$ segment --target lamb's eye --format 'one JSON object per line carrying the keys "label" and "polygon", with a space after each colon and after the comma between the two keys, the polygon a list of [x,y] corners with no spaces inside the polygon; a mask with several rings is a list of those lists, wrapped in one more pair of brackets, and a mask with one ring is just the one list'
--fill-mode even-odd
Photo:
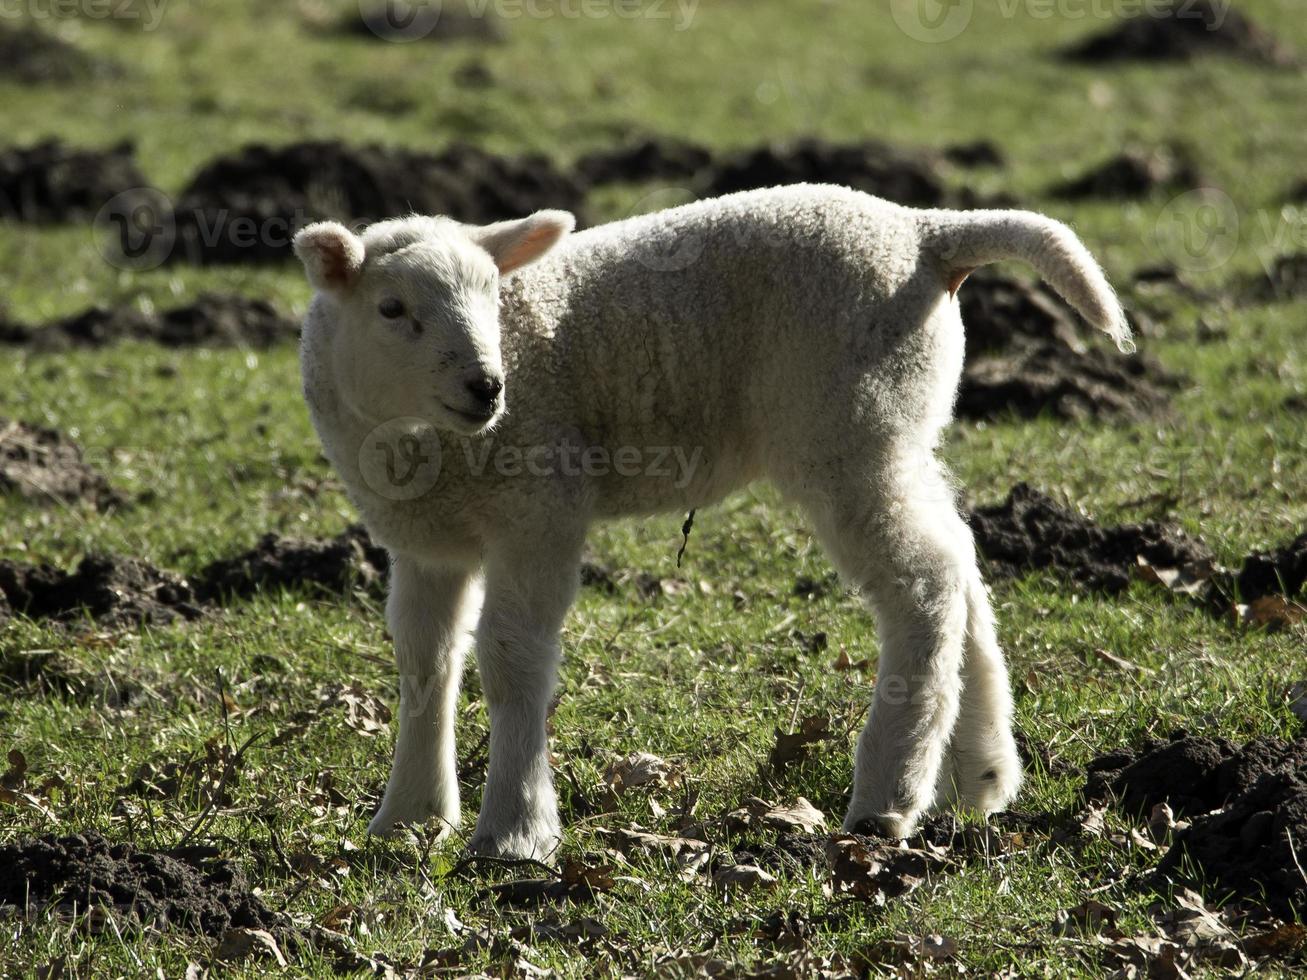
{"label": "lamb's eye", "polygon": [[379,312],[385,319],[397,319],[401,317],[405,314],[405,309],[404,305],[400,300],[393,298],[386,298],[381,301],[378,307]]}

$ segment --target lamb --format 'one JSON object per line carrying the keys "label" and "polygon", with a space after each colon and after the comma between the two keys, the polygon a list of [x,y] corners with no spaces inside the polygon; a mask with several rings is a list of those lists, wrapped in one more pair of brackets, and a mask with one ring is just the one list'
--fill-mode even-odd
{"label": "lamb", "polygon": [[[544,727],[560,658],[560,630],[579,583],[578,569],[587,527],[598,519],[702,508],[756,479],[767,479],[801,505],[841,575],[866,596],[878,622],[881,650],[872,708],[856,748],[852,792],[844,824],[905,837],[932,806],[960,804],[987,814],[1011,801],[1021,781],[1008,676],[970,534],[935,451],[959,386],[964,346],[956,292],[970,270],[1008,257],[1027,261],[1093,325],[1130,350],[1130,333],[1111,286],[1087,250],[1065,225],[1031,212],[915,210],[832,185],[800,185],[735,194],[577,232],[567,212],[547,211],[483,227],[419,216],[375,223],[359,235],[331,221],[305,227],[293,242],[315,292],[301,341],[304,393],[325,451],[373,534],[393,555],[387,615],[401,681],[398,737],[389,782],[370,829],[378,835],[433,818],[454,829],[460,818],[453,732],[457,691],[472,633],[490,722],[488,777],[470,848],[497,856],[548,858],[562,839]],[[655,448],[681,466],[640,465]]]}

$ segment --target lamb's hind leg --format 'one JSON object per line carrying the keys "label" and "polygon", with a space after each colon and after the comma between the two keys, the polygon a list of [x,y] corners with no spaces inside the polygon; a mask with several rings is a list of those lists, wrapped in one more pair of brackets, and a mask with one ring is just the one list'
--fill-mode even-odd
{"label": "lamb's hind leg", "polygon": [[[984,814],[1003,808],[1015,797],[1021,783],[1022,767],[1012,731],[1013,705],[1007,668],[999,644],[987,590],[974,563],[966,584],[967,606],[967,627],[962,675],[963,689],[958,719],[950,744],[947,764],[942,768],[936,800],[940,803],[959,802]],[[970,530],[960,518],[955,518],[955,529],[961,540],[971,541]]]}
{"label": "lamb's hind leg", "polygon": [[970,570],[967,557],[943,511],[952,507],[945,497],[920,493],[918,484],[903,484],[903,463],[874,474],[840,478],[808,501],[819,535],[843,576],[864,592],[877,617],[881,645],[875,692],[870,714],[857,744],[852,795],[844,826],[851,830],[866,821],[892,837],[907,835],[933,801],[939,775],[958,712],[967,610],[965,587]]}
{"label": "lamb's hind leg", "polygon": [[373,834],[389,834],[399,823],[421,823],[434,816],[441,820],[447,830],[458,825],[460,815],[454,735],[455,712],[464,659],[480,602],[480,590],[470,572],[460,568],[427,567],[401,555],[393,562],[386,620],[393,639],[400,683],[399,726],[392,769],[381,805],[369,828]]}

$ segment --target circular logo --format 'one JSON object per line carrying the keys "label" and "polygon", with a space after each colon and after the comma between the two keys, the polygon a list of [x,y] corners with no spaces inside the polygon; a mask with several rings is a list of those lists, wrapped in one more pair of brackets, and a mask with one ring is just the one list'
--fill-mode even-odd
{"label": "circular logo", "polygon": [[1198,272],[1211,271],[1227,263],[1237,250],[1240,238],[1240,216],[1234,201],[1221,190],[1214,188],[1198,188],[1175,197],[1163,209],[1154,226],[1154,238],[1157,248],[1180,269]]}
{"label": "circular logo", "polygon": [[974,0],[890,0],[892,16],[897,25],[907,36],[925,43],[942,43],[958,37],[970,23],[973,14]]}
{"label": "circular logo", "polygon": [[[692,232],[673,235],[664,230],[659,230],[636,245],[633,250],[635,259],[648,269],[659,272],[676,272],[685,270],[699,259],[705,247],[705,242],[701,234]],[[641,198],[628,212],[629,217],[651,213],[686,204],[697,199],[695,194],[686,188],[673,187],[656,191]]]}
{"label": "circular logo", "polygon": [[97,248],[106,262],[117,268],[135,271],[147,271],[163,264],[170,256],[176,241],[176,223],[172,200],[155,188],[143,187],[125,190],[113,196],[101,207],[92,224]]}
{"label": "circular logo", "polygon": [[441,0],[383,0],[379,3],[374,0],[359,0],[359,15],[366,28],[383,40],[404,43],[421,40],[435,30],[441,14]]}
{"label": "circular logo", "polygon": [[358,463],[363,480],[374,493],[389,500],[411,500],[422,496],[432,489],[438,479],[441,467],[441,446],[438,432],[428,421],[415,417],[402,417],[382,423],[367,434],[359,448]]}

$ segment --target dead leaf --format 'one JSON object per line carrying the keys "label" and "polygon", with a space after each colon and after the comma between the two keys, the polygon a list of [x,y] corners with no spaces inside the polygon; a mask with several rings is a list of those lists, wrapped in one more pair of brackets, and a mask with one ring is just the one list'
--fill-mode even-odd
{"label": "dead leaf", "polygon": [[28,764],[24,755],[19,749],[13,748],[7,753],[8,768],[0,777],[0,787],[10,790],[18,790],[22,788],[28,768]]}
{"label": "dead leaf", "polygon": [[924,882],[930,873],[946,868],[949,862],[941,854],[926,850],[909,848],[904,844],[879,844],[870,839],[848,834],[835,834],[826,843],[826,858],[832,870],[830,888],[833,893],[850,896],[882,906],[887,900],[910,892]]}
{"label": "dead leaf", "polygon": [[749,864],[733,864],[720,867],[713,872],[712,879],[714,886],[725,892],[748,892],[760,887],[769,887],[776,884],[777,878],[758,866]]}
{"label": "dead leaf", "polygon": [[667,836],[631,829],[620,829],[612,833],[617,845],[624,853],[629,854],[634,850],[661,854],[673,860],[684,876],[689,876],[703,868],[709,857],[710,845],[705,841],[685,837]]}
{"label": "dead leaf", "polygon": [[871,668],[871,661],[865,658],[857,661],[852,661],[849,656],[845,648],[841,647],[839,655],[833,665],[833,669],[841,672],[856,671],[865,675]]}
{"label": "dead leaf", "polygon": [[1095,657],[1118,670],[1144,676],[1151,676],[1156,672],[1151,669],[1134,663],[1103,648],[1095,648],[1091,651]]}
{"label": "dead leaf", "polygon": [[801,761],[807,757],[809,746],[828,740],[834,736],[830,728],[831,723],[828,715],[812,715],[801,720],[798,731],[790,733],[783,732],[777,728],[775,732],[775,743],[769,755],[768,764],[774,771],[781,772],[790,764]]}
{"label": "dead leaf", "polygon": [[1279,925],[1269,930],[1244,939],[1242,943],[1243,950],[1251,957],[1258,959],[1268,957],[1285,958],[1307,947],[1307,925],[1291,923]]}
{"label": "dead leaf", "polygon": [[1293,683],[1287,692],[1288,706],[1292,715],[1300,721],[1307,725],[1307,680],[1301,680]]}
{"label": "dead leaf", "polygon": [[279,967],[287,967],[287,962],[276,941],[271,934],[264,930],[240,928],[234,928],[226,931],[219,942],[214,957],[221,961],[232,962],[254,957],[274,960]]}
{"label": "dead leaf", "polygon": [[727,828],[737,833],[752,828],[764,827],[785,832],[802,831],[809,834],[825,827],[825,815],[801,795],[792,804],[786,805],[773,804],[755,797],[749,799],[740,807],[725,816]]}
{"label": "dead leaf", "polygon": [[1073,908],[1059,912],[1054,923],[1055,930],[1061,935],[1078,934],[1096,935],[1105,927],[1115,926],[1118,912],[1098,900],[1088,899]]}
{"label": "dead leaf", "polygon": [[1239,604],[1235,606],[1235,621],[1240,625],[1262,628],[1273,631],[1307,621],[1307,608],[1300,604],[1282,595],[1265,595],[1248,604]]}
{"label": "dead leaf", "polygon": [[1136,559],[1136,574],[1141,580],[1160,585],[1173,593],[1190,597],[1201,596],[1208,588],[1218,567],[1210,560],[1205,560],[1186,563],[1178,567],[1165,567],[1152,565],[1140,554]]}
{"label": "dead leaf", "polygon": [[658,756],[645,752],[636,752],[617,760],[609,765],[603,776],[604,783],[609,790],[618,795],[629,789],[645,786],[662,787],[674,785],[679,779],[679,772],[670,764]]}

